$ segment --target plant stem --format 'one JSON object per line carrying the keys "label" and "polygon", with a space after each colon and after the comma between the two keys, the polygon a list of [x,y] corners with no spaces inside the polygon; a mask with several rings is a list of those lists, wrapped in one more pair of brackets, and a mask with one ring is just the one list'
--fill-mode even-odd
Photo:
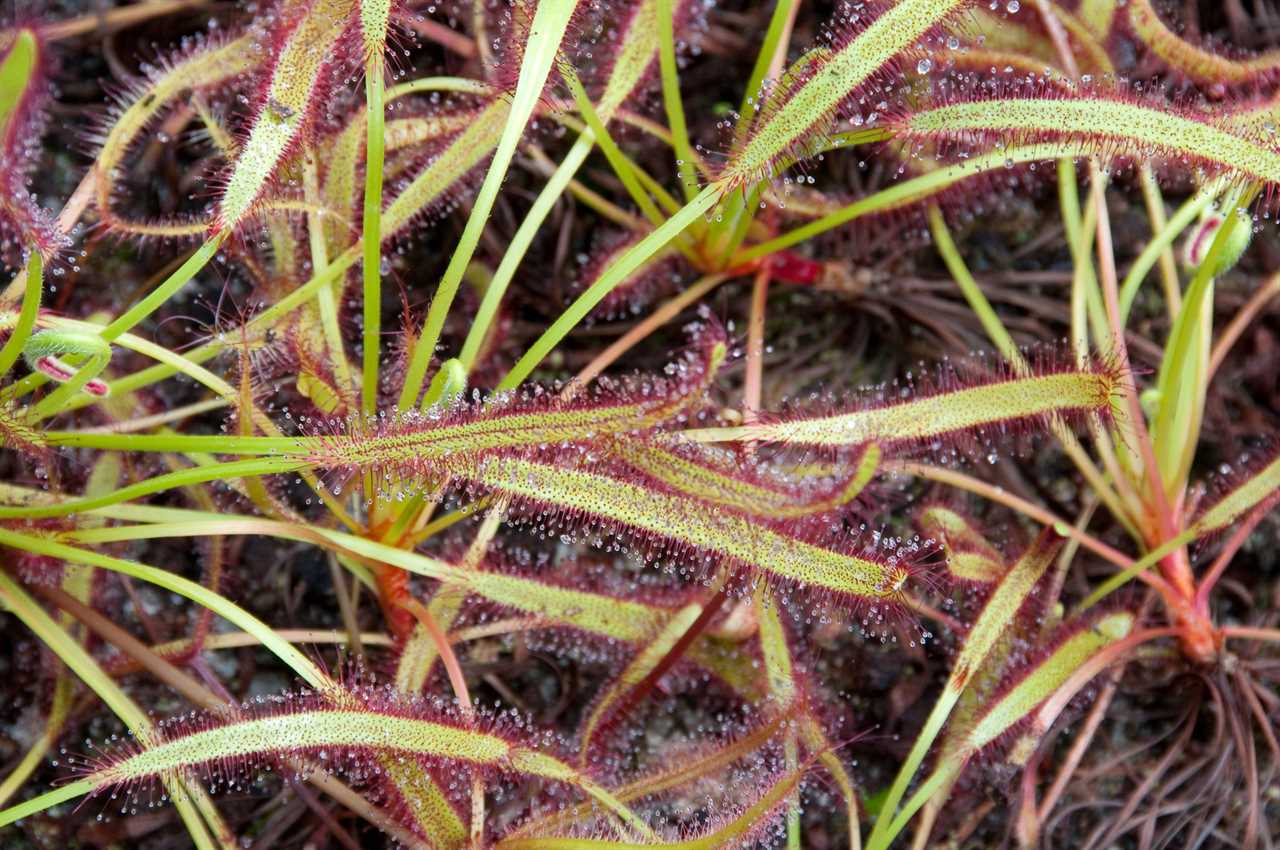
{"label": "plant stem", "polygon": [[750,303],[743,394],[743,420],[747,425],[757,421],[761,408],[762,393],[765,317],[770,279],[769,265],[764,263],[754,278]]}
{"label": "plant stem", "polygon": [[1241,626],[1225,626],[1220,629],[1226,639],[1257,640],[1271,642],[1280,642],[1280,630],[1276,629]]}
{"label": "plant stem", "polygon": [[21,356],[23,350],[33,330],[41,303],[43,284],[43,259],[39,251],[32,248],[25,268],[26,280],[21,308],[17,322],[6,343],[0,350],[0,376],[7,374]]}
{"label": "plant stem", "polygon": [[291,644],[283,640],[267,625],[243,609],[199,584],[165,570],[69,546],[55,541],[0,528],[0,543],[27,551],[63,559],[73,563],[102,568],[134,577],[177,593],[210,610],[258,637],[264,646],[314,688],[324,690],[330,686],[330,680],[317,666]]}
{"label": "plant stem", "polygon": [[713,184],[705,189],[690,203],[628,250],[603,272],[591,287],[573,302],[531,346],[497,386],[499,390],[513,389],[526,379],[541,361],[604,297],[644,263],[714,205],[720,196],[721,188]]}
{"label": "plant stem", "polygon": [[1077,541],[1086,548],[1120,568],[1129,568],[1135,563],[1132,559],[1115,549],[1046,510],[1000,488],[958,471],[906,461],[886,461],[884,465],[886,469],[943,483],[984,497],[1014,510]]}
{"label": "plant stem", "polygon": [[56,587],[36,587],[35,592],[74,617],[109,643],[137,662],[141,667],[193,703],[207,709],[222,707],[224,701],[184,671],[180,670],[102,614]]}
{"label": "plant stem", "polygon": [[583,132],[547,181],[512,238],[492,278],[489,282],[471,325],[458,358],[468,373],[474,368],[476,359],[496,315],[506,291],[530,245],[553,208],[595,145],[595,135],[588,130]]}
{"label": "plant stem", "polygon": [[458,286],[476,248],[525,128],[541,95],[553,61],[576,4],[573,0],[542,0],[536,8],[507,122],[462,234],[434,295],[421,331],[413,347],[397,407],[401,411],[408,410],[416,402]]}
{"label": "plant stem", "polygon": [[361,409],[366,417],[376,412],[380,355],[381,315],[381,216],[385,143],[384,64],[381,54],[369,57],[366,70],[366,175],[363,206],[363,261],[362,265],[363,305],[363,349]]}
{"label": "plant stem", "polygon": [[[1121,286],[1120,293],[1121,319],[1126,324],[1138,292],[1147,274],[1177,238],[1216,198],[1223,185],[1221,181],[1214,181],[1199,190],[1179,207],[1147,244],[1131,266]],[[1181,294],[1179,294],[1178,310],[1181,306]]]}
{"label": "plant stem", "polygon": [[145,319],[166,302],[208,264],[230,234],[229,230],[221,230],[212,236],[162,283],[135,305],[104,328],[100,334],[103,340],[111,342]]}
{"label": "plant stem", "polygon": [[[1153,237],[1158,236],[1168,225],[1164,200],[1150,162],[1143,162],[1140,166],[1140,179],[1142,192]],[[1166,244],[1159,254],[1159,263],[1167,310],[1170,321],[1175,319],[1181,303],[1181,287],[1178,275],[1176,262],[1170,247]]]}
{"label": "plant stem", "polygon": [[678,72],[675,53],[674,32],[675,5],[673,0],[658,0],[657,11],[660,73],[664,108],[671,132],[674,152],[677,158],[677,167],[686,202],[692,202],[698,193],[692,146],[689,140],[682,99],[680,94]]}

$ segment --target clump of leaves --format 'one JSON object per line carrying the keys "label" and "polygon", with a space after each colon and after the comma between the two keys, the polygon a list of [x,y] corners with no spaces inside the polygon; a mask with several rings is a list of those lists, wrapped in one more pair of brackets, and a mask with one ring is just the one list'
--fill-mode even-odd
{"label": "clump of leaves", "polygon": [[[1021,775],[1007,832],[1024,848],[1044,841],[1128,664],[1200,671],[1234,761],[1166,822],[1152,781],[1138,787],[1118,818],[1094,817],[1089,847],[1117,844],[1150,794],[1161,843],[1270,845],[1263,788],[1278,769],[1272,663],[1237,656],[1280,641],[1260,606],[1253,624],[1231,620],[1213,593],[1280,494],[1280,458],[1258,450],[1208,498],[1195,480],[1212,379],[1235,340],[1280,287],[1268,281],[1214,341],[1214,285],[1239,271],[1280,180],[1274,136],[1274,58],[1230,55],[1179,35],[1147,1],[983,5],[961,0],[840,3],[807,50],[792,49],[799,4],[778,2],[716,127],[688,82],[723,29],[715,11],[698,2],[544,0],[425,9],[404,0],[283,0],[218,11],[216,34],[192,38],[130,81],[97,134],[94,158],[54,224],[30,195],[57,44],[84,31],[77,20],[26,22],[0,29],[0,249],[16,274],[0,305],[0,428],[9,480],[0,487],[0,602],[57,659],[42,731],[0,787],[0,828],[29,835],[80,807],[132,823],[170,802],[197,848],[275,842],[301,810],[244,818],[237,797],[286,780],[315,818],[314,836],[355,847],[368,838],[337,805],[406,847],[806,847],[806,829],[841,829],[852,847],[966,839],[975,780]],[[814,393],[803,375],[780,373],[766,353],[771,286],[785,287],[793,310],[829,296],[867,300],[875,228],[902,235],[923,225],[995,356],[962,351],[855,393]],[[1064,344],[1044,333],[1020,348],[1006,325],[1018,303],[993,307],[950,232],[1013,172],[1028,197],[1054,162],[1069,278]],[[891,709],[832,687],[832,623],[862,652],[942,656],[941,689],[904,751],[865,764],[847,749]],[[268,599],[262,562],[299,550],[327,565],[306,578],[331,589],[310,630]],[[1015,494],[988,477],[1001,456],[1029,457],[1025,444],[1075,466],[1052,501]],[[1112,180],[1133,171],[1152,235],[1120,279],[1109,204],[1128,194]],[[588,668],[591,681],[543,711],[492,670],[524,676],[539,663]],[[251,645],[302,684],[288,691],[228,675],[208,654]],[[655,369],[603,375],[660,328],[685,314],[683,347]],[[1087,720],[1041,797],[1054,727],[1083,694],[1095,697]],[[851,199],[811,183],[845,160],[894,175]],[[194,175],[181,200],[155,204],[157,149]],[[90,714],[103,730],[110,712],[125,733],[85,753],[65,743]],[[186,600],[162,631],[138,598],[134,581]],[[140,264],[180,249],[136,291],[111,282],[112,261]],[[1139,359],[1131,350],[1132,321],[1153,301],[1166,325]],[[111,9],[102,25],[133,26],[172,11],[161,3]],[[50,301],[68,266],[105,284]],[[1137,55],[1181,87],[1177,93],[1128,72]],[[75,256],[66,237],[84,217],[99,227]],[[192,293],[206,321],[173,331]],[[765,367],[792,403],[765,405]],[[1170,215],[1161,183],[1195,191]],[[944,342],[965,324],[954,309],[937,327]],[[53,749],[62,783],[41,793]],[[579,326],[619,336],[597,350]],[[1158,264],[1162,295],[1140,291]],[[1087,164],[1090,196],[1079,198],[1079,164]],[[745,345],[724,319],[746,317]],[[159,640],[185,618],[185,638]],[[845,376],[870,366],[839,358]],[[1186,233],[1183,269],[1171,248]],[[1146,594],[1114,592],[1137,578]]]}

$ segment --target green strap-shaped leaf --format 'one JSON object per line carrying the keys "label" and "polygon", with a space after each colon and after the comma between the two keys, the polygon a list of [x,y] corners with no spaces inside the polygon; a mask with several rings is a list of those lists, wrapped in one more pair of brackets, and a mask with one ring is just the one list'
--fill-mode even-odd
{"label": "green strap-shaped leaf", "polygon": [[[554,757],[516,745],[497,734],[482,732],[456,725],[397,713],[377,705],[363,705],[357,708],[306,709],[232,720],[140,747],[138,751],[121,757],[71,785],[29,803],[21,816],[33,814],[39,801],[49,799],[48,806],[76,796],[116,787],[127,787],[149,779],[173,776],[203,765],[225,763],[266,754],[292,755],[327,750],[358,752],[381,751],[440,761],[457,761],[510,769],[574,785],[585,791],[634,830],[652,835],[647,826],[599,785]],[[0,811],[0,827],[13,822],[15,809]]]}
{"label": "green strap-shaped leaf", "polygon": [[1134,625],[1134,616],[1128,612],[1114,612],[1087,626],[1076,630],[1043,659],[1022,675],[1018,683],[993,702],[990,708],[965,737],[967,751],[976,752],[994,741],[1019,722],[1059,689],[1085,662],[1107,646],[1127,636]]}
{"label": "green strap-shaped leaf", "polygon": [[840,49],[824,53],[819,59],[809,53],[798,61],[816,66],[804,72],[805,83],[788,88],[785,102],[763,115],[740,150],[735,152],[716,182],[725,187],[740,187],[767,179],[781,160],[812,144],[814,134],[824,133],[835,109],[890,62],[917,44],[922,37],[946,18],[968,4],[968,0],[900,0],[877,16],[856,38],[849,39]]}
{"label": "green strap-shaped leaf", "polygon": [[987,583],[998,581],[1006,570],[1006,565],[999,551],[960,513],[941,505],[934,505],[924,509],[919,515],[917,523],[924,534],[939,540],[944,549],[947,560],[945,568],[951,575],[960,580]]}
{"label": "green strap-shaped leaf", "polygon": [[806,487],[802,481],[772,478],[743,469],[740,459],[709,455],[704,457],[666,445],[644,440],[617,440],[616,453],[630,465],[656,480],[685,494],[736,510],[765,517],[788,519],[829,512],[848,504],[858,497],[877,471],[881,452],[875,444],[867,447],[849,473],[834,487]]}
{"label": "green strap-shaped leaf", "polygon": [[1230,526],[1255,507],[1280,493],[1280,454],[1276,454],[1250,474],[1243,478],[1223,496],[1200,515],[1191,526],[1197,537],[1213,534]]}
{"label": "green strap-shaped leaf", "polygon": [[1280,184],[1280,154],[1268,138],[1229,122],[1163,105],[1157,106],[1133,101],[1123,92],[1089,91],[1056,93],[1052,97],[1010,96],[992,100],[961,101],[907,113],[894,123],[895,132],[907,138],[930,142],[980,140],[1009,147],[1055,141],[1063,145],[1062,156],[1086,155],[1143,159],[1158,157],[1199,164],[1209,169],[1267,185]]}
{"label": "green strap-shaped leaf", "polygon": [[955,706],[1001,636],[1009,630],[1034,587],[1051,564],[1063,541],[1051,530],[1046,530],[1012,567],[996,587],[965,639],[963,646],[953,665],[947,683],[914,743],[882,805],[882,816],[872,834],[872,844],[887,829],[907,787]]}
{"label": "green strap-shaped leaf", "polygon": [[490,459],[471,471],[458,470],[459,476],[519,498],[586,515],[670,541],[676,545],[728,559],[773,578],[867,599],[890,599],[900,592],[910,575],[902,562],[877,561],[825,548],[783,534],[754,518],[674,493],[664,492],[603,473],[514,457]]}
{"label": "green strap-shaped leaf", "polygon": [[263,103],[237,158],[220,199],[216,224],[219,230],[236,228],[262,196],[277,167],[301,133],[314,107],[321,77],[330,70],[339,39],[349,26],[354,10],[354,0],[315,0],[304,12],[300,21],[288,32],[276,58]]}
{"label": "green strap-shaped leaf", "polygon": [[868,850],[885,850],[920,808],[954,780],[977,752],[991,744],[1031,714],[1042,703],[1060,689],[1083,664],[1111,645],[1127,637],[1136,621],[1132,613],[1122,611],[1110,613],[1094,620],[1068,624],[1060,629],[1057,643],[1050,653],[1022,673],[1016,682],[992,702],[987,710],[965,735],[959,754],[941,763],[890,821],[887,811],[883,816],[884,829],[877,827],[867,844]]}
{"label": "green strap-shaped leaf", "polygon": [[220,86],[258,67],[264,58],[253,35],[242,35],[229,41],[202,46],[170,66],[137,92],[129,104],[112,123],[98,154],[94,171],[95,201],[99,211],[113,227],[128,230],[146,226],[143,222],[129,222],[113,210],[112,199],[114,184],[130,148],[164,109],[185,93]]}
{"label": "green strap-shaped leaf", "polygon": [[835,415],[684,432],[687,438],[707,442],[752,440],[795,445],[824,446],[851,446],[869,442],[885,443],[922,441],[954,433],[1070,412],[1091,412],[1106,415],[1119,388],[1119,375],[1107,370],[1060,372],[1016,378],[931,395],[904,402]]}
{"label": "green strap-shaped leaf", "polygon": [[692,603],[678,610],[664,625],[662,629],[641,645],[641,649],[616,678],[603,688],[583,725],[579,737],[579,745],[582,758],[586,759],[596,734],[622,698],[645,679],[666,656],[702,613],[702,606]]}
{"label": "green strap-shaped leaf", "polygon": [[714,850],[725,847],[741,846],[746,839],[767,829],[775,813],[798,788],[809,768],[807,761],[792,769],[782,771],[773,778],[763,794],[746,806],[731,820],[717,828],[706,831],[701,835],[683,840],[663,841],[657,839],[641,842],[569,837],[514,837],[498,841],[494,850]]}

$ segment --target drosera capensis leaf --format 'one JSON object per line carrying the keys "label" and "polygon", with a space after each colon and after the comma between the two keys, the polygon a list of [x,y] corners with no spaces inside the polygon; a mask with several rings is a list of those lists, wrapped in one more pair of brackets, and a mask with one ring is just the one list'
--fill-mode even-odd
{"label": "drosera capensis leaf", "polygon": [[427,212],[446,195],[449,190],[495,151],[510,117],[510,103],[504,98],[492,98],[474,117],[465,130],[452,141],[443,153],[431,160],[388,204],[381,217],[381,239],[387,240],[400,232],[419,216]]}
{"label": "drosera capensis leaf", "polygon": [[1228,490],[1196,517],[1190,528],[1199,536],[1209,536],[1228,528],[1254,508],[1270,499],[1274,499],[1280,491],[1280,453],[1273,452],[1270,457],[1234,482]]}
{"label": "drosera capensis leaf", "polygon": [[882,815],[872,835],[871,842],[890,825],[891,818],[921,763],[971,681],[978,672],[1001,637],[1012,625],[1037,584],[1051,565],[1063,541],[1052,529],[1045,531],[1012,566],[992,592],[965,639],[943,690],[915,741],[883,803]]}
{"label": "drosera capensis leaf", "polygon": [[498,451],[574,442],[592,442],[608,436],[633,435],[671,423],[700,398],[726,357],[727,350],[722,334],[708,330],[698,342],[700,350],[683,358],[672,371],[673,377],[623,381],[614,390],[585,395],[563,402],[546,390],[535,388],[530,395],[507,393],[481,404],[456,402],[449,406],[384,418],[369,427],[358,421],[349,431],[329,437],[307,438],[297,449],[314,465],[326,468],[375,468],[398,467],[405,472],[426,472],[437,462],[442,470],[468,456],[474,458]]}
{"label": "drosera capensis leaf", "polygon": [[[674,423],[697,404],[727,356],[726,340],[718,326],[702,327],[695,338],[696,348],[671,364],[668,376],[627,378],[612,381],[608,389],[597,387],[566,402],[544,387],[535,386],[519,393],[501,393],[477,402],[454,400],[423,412],[413,411],[394,417],[313,424],[311,435],[295,437],[164,435],[125,435],[51,432],[52,444],[132,451],[194,451],[269,456],[276,461],[324,468],[397,467],[407,471],[426,468],[459,452],[473,457],[494,451],[597,440],[610,436],[633,435]],[[442,371],[460,381],[463,375],[446,361]],[[450,389],[442,382],[440,393],[456,394],[465,383]]]}
{"label": "drosera capensis leaf", "polygon": [[1119,10],[1129,29],[1139,42],[1179,74],[1218,93],[1230,86],[1251,87],[1264,85],[1274,80],[1280,72],[1280,52],[1272,51],[1248,58],[1233,58],[1197,45],[1175,34],[1161,18],[1150,0],[1104,0]]}
{"label": "drosera capensis leaf", "polygon": [[963,737],[961,745],[951,759],[938,765],[930,776],[921,783],[911,798],[894,814],[884,813],[885,827],[875,831],[867,844],[868,850],[885,850],[913,817],[936,793],[948,786],[976,754],[1026,721],[1035,710],[1071,679],[1076,670],[1111,645],[1125,639],[1133,628],[1135,617],[1128,611],[1114,611],[1093,617],[1079,618],[1060,627],[1051,649],[1037,662],[1018,672],[1011,683],[1003,692],[992,699],[987,709]]}
{"label": "drosera capensis leaf", "polygon": [[1061,628],[1057,645],[1029,669],[1021,672],[1005,692],[994,699],[986,712],[966,735],[965,744],[968,752],[977,752],[996,741],[1028,716],[1063,684],[1089,659],[1107,646],[1128,636],[1135,622],[1134,614],[1126,611],[1112,611],[1085,621],[1069,623]]}
{"label": "drosera capensis leaf", "polygon": [[247,138],[242,145],[219,200],[215,227],[219,232],[236,228],[262,196],[279,164],[295,145],[312,118],[324,93],[327,78],[341,61],[342,38],[352,24],[354,0],[312,0],[296,13],[297,19],[282,24],[283,31],[278,37],[283,39]]}
{"label": "drosera capensis leaf", "polygon": [[837,46],[806,55],[797,61],[808,67],[793,69],[792,76],[803,78],[787,88],[784,102],[761,111],[747,139],[732,155],[716,182],[723,187],[743,187],[771,177],[776,164],[785,159],[804,155],[810,151],[815,136],[824,136],[843,104],[944,21],[969,5],[968,0],[905,0],[886,7],[864,29]]}
{"label": "drosera capensis leaf", "polygon": [[946,558],[945,568],[950,575],[958,580],[985,583],[996,582],[1004,575],[1008,568],[998,550],[992,545],[970,519],[959,512],[941,504],[933,504],[921,510],[917,518],[917,525],[922,533],[941,542]]}
{"label": "drosera capensis leaf", "polygon": [[796,792],[811,766],[812,758],[803,760],[795,769],[781,771],[770,780],[763,793],[724,824],[704,830],[701,835],[688,838],[674,838],[669,841],[656,838],[643,842],[557,836],[539,837],[514,837],[498,841],[494,850],[654,850],[713,850],[724,847],[749,846],[751,838],[767,830],[772,822],[774,813],[781,809],[789,797]]}
{"label": "drosera capensis leaf", "polygon": [[865,447],[845,475],[841,475],[833,485],[798,480],[781,475],[770,475],[771,468],[763,466],[753,470],[749,461],[745,465],[736,457],[727,457],[725,453],[709,451],[695,444],[685,446],[672,441],[622,440],[616,443],[616,454],[641,472],[680,492],[746,513],[778,518],[794,518],[831,512],[856,500],[877,471],[881,452],[874,443]]}
{"label": "drosera capensis leaf", "polygon": [[943,391],[897,403],[886,404],[828,416],[800,417],[733,427],[697,429],[684,432],[685,438],[703,442],[756,441],[805,446],[853,446],[865,443],[922,443],[936,438],[1019,421],[1045,420],[1055,415],[1085,412],[1109,415],[1121,384],[1118,372],[1099,366],[1080,370],[1047,371],[1022,377],[1013,376]]}
{"label": "drosera capensis leaf", "polygon": [[603,732],[611,712],[628,692],[641,683],[676,644],[702,613],[702,607],[691,603],[678,610],[663,626],[661,630],[645,643],[640,651],[600,694],[583,724],[580,734],[580,758],[585,764],[595,737]]}
{"label": "drosera capensis leaf", "polygon": [[[787,737],[785,752],[788,770],[798,764],[797,744],[801,742],[813,752],[834,781],[844,799],[852,849],[859,846],[859,804],[852,780],[811,708],[809,695],[804,688],[795,665],[778,597],[769,587],[759,586],[752,598],[753,610],[757,618],[760,653],[764,664],[768,695],[779,704],[775,710],[784,715],[795,714],[794,726],[785,730]],[[789,816],[788,831],[794,829]]]}
{"label": "drosera capensis leaf", "polygon": [[1014,87],[995,101],[974,97],[960,98],[935,106],[905,111],[889,119],[888,124],[899,137],[921,143],[998,143],[1007,147],[1051,143],[1062,143],[1062,155],[1142,160],[1160,158],[1272,187],[1280,184],[1280,156],[1269,139],[1248,127],[1241,127],[1223,119],[1159,103],[1144,102],[1120,87],[1080,88],[1073,91],[1034,85]]}
{"label": "drosera capensis leaf", "polygon": [[103,136],[94,171],[95,203],[108,226],[128,232],[153,226],[154,222],[130,220],[116,210],[114,200],[116,183],[129,151],[167,108],[185,93],[202,91],[225,85],[258,68],[263,57],[252,32],[231,38],[212,39],[190,50],[182,57],[164,64],[145,78],[146,82],[132,91],[128,105],[118,112]]}
{"label": "drosera capensis leaf", "polygon": [[[492,769],[521,772],[577,786],[640,835],[653,835],[647,825],[602,787],[562,761],[499,732],[474,730],[467,721],[451,719],[427,700],[408,698],[387,687],[346,687],[338,706],[326,697],[301,695],[274,698],[262,709],[244,711],[233,719],[210,718],[185,727],[167,727],[157,741],[142,743],[111,758],[68,787],[77,790],[77,795],[101,793],[111,788],[133,788],[150,779],[173,777],[203,766],[229,779],[236,765],[266,756],[302,756],[325,753],[336,760],[344,755],[352,761],[384,751],[438,763],[462,762]],[[13,821],[14,808],[0,812],[0,827]],[[60,789],[51,803],[69,799],[64,789]],[[22,816],[36,812],[28,805]]]}
{"label": "drosera capensis leaf", "polygon": [[724,558],[769,577],[861,600],[893,600],[910,578],[911,543],[904,541],[898,552],[886,550],[872,557],[821,547],[789,535],[762,520],[727,509],[708,510],[705,503],[624,474],[615,475],[598,468],[577,468],[565,462],[555,463],[512,457],[493,457],[469,471],[458,470],[458,476],[524,501],[575,514],[580,514],[670,542],[674,546]]}
{"label": "drosera capensis leaf", "polygon": [[652,380],[612,395],[581,399],[563,404],[546,391],[530,402],[516,398],[494,404],[460,404],[446,410],[406,414],[396,420],[382,420],[370,425],[367,434],[362,419],[343,424],[345,430],[331,436],[293,437],[205,437],[182,435],[153,437],[129,435],[54,433],[51,445],[109,448],[126,447],[132,450],[229,452],[262,456],[155,476],[103,497],[27,507],[0,506],[0,517],[35,517],[66,515],[198,482],[317,468],[335,470],[379,469],[407,474],[463,474],[484,458],[499,453],[634,434],[662,426],[696,401],[724,358],[724,341],[713,338],[705,344],[700,358],[686,360],[683,379]]}

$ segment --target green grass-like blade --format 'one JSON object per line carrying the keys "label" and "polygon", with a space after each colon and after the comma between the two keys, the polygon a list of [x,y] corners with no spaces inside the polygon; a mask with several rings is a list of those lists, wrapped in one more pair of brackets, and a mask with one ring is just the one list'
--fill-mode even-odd
{"label": "green grass-like blade", "polygon": [[970,630],[954,663],[946,685],[915,741],[883,803],[880,818],[870,840],[873,846],[893,821],[893,816],[910,782],[964,692],[1001,636],[1010,628],[1034,587],[1051,564],[1062,542],[1052,531],[1046,531],[1014,565],[996,587]]}
{"label": "green grass-like blade", "polygon": [[719,199],[721,190],[714,185],[703,190],[697,197],[634,245],[605,270],[582,295],[575,300],[529,348],[498,385],[499,390],[512,389],[520,385],[554,347],[614,289],[701,216],[711,209]]}
{"label": "green grass-like blade", "polygon": [[577,4],[575,0],[540,0],[536,7],[515,93],[510,103],[510,116],[504,128],[485,179],[477,196],[463,232],[433,298],[421,332],[413,347],[398,405],[399,410],[407,410],[413,405],[420,391],[448,312],[466,268],[472,257],[524,130],[541,96],[553,62]]}
{"label": "green grass-like blade", "polygon": [[0,376],[7,374],[21,356],[34,328],[41,303],[43,287],[43,258],[37,250],[31,250],[26,267],[26,282],[19,316],[13,329],[0,352]]}
{"label": "green grass-like blade", "polygon": [[[149,717],[116,683],[75,639],[61,627],[4,571],[0,570],[0,598],[7,609],[19,617],[61,661],[109,707],[142,742],[155,740],[155,729]],[[221,823],[201,787],[180,772],[164,777],[164,782],[193,841],[199,850],[213,850],[215,845],[196,806],[210,813],[211,825],[220,834],[230,834],[225,825]],[[89,780],[79,780],[0,812],[0,827],[90,792],[93,786]]]}

